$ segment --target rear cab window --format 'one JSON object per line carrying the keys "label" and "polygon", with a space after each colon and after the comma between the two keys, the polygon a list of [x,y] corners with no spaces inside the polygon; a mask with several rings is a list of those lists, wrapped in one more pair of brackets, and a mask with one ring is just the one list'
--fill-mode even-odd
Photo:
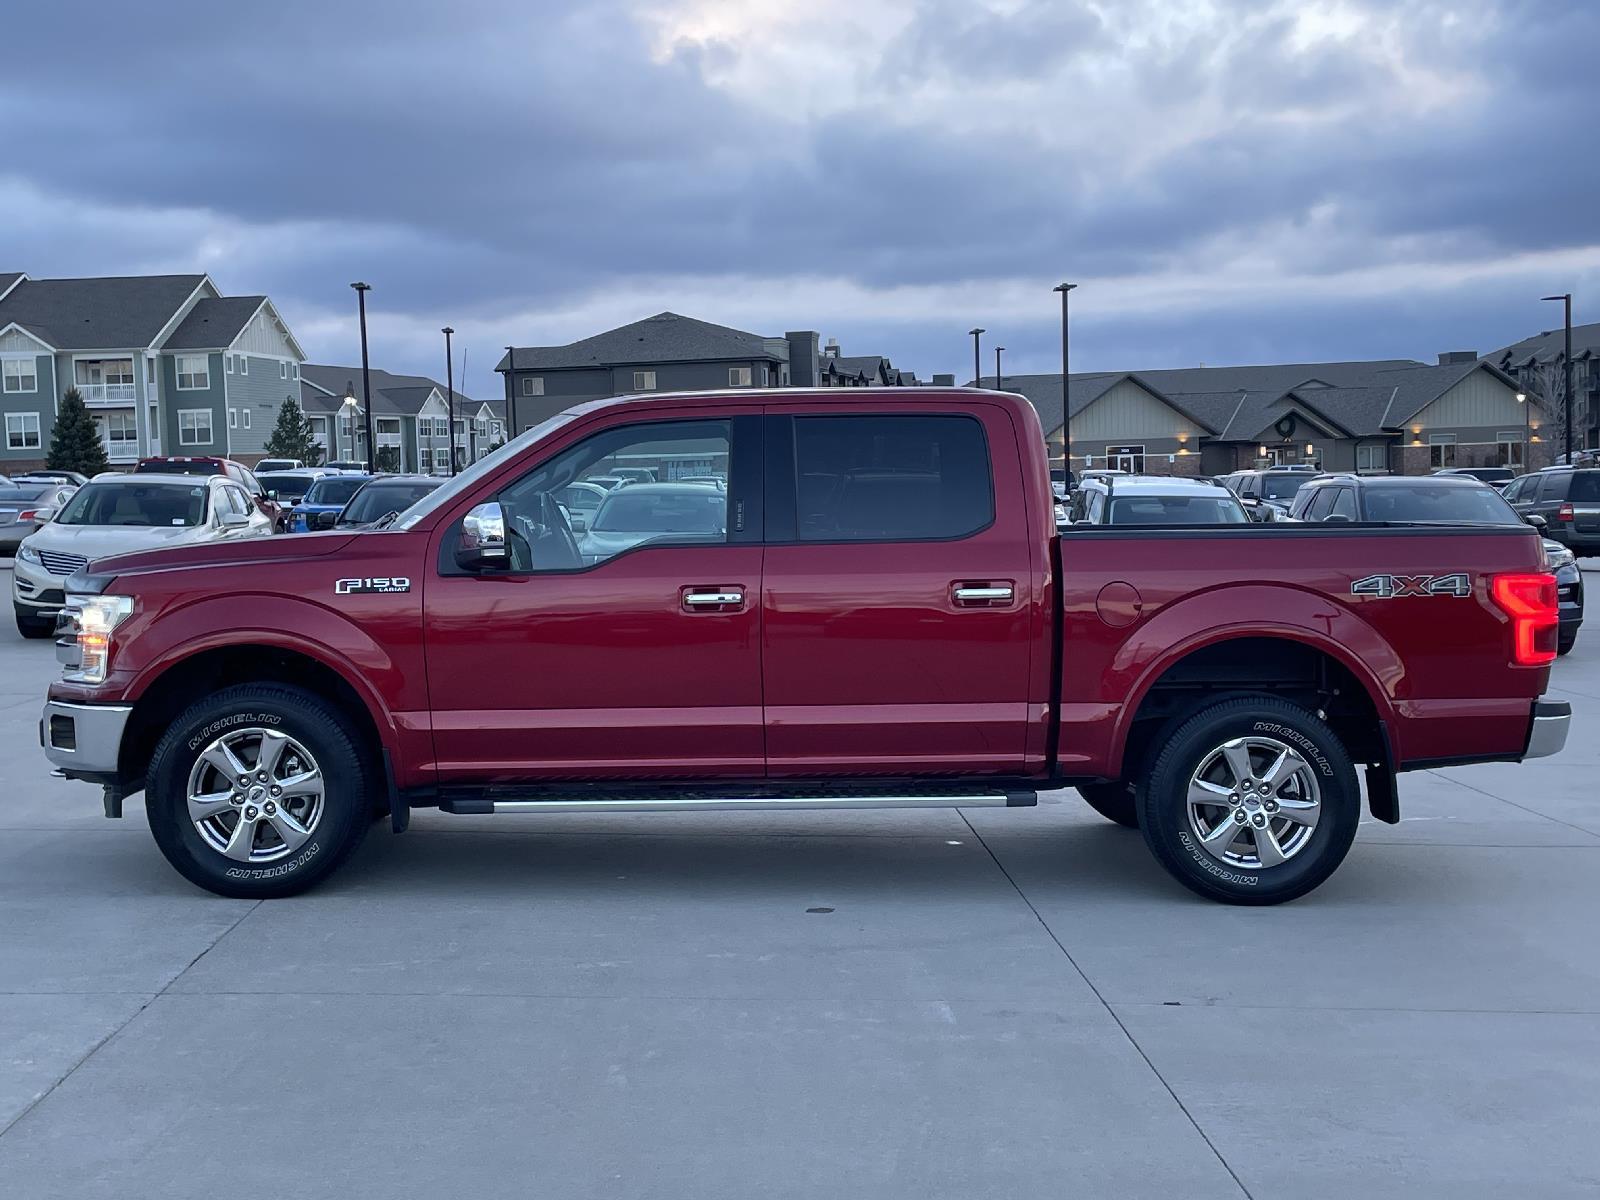
{"label": "rear cab window", "polygon": [[1571,486],[1566,498],[1573,503],[1591,504],[1600,503],[1600,471],[1579,471],[1571,476]]}

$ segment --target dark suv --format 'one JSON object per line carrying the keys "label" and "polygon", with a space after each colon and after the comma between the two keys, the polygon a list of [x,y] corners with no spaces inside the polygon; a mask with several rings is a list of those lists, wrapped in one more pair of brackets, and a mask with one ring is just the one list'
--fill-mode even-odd
{"label": "dark suv", "polygon": [[1303,522],[1351,522],[1405,524],[1517,524],[1523,521],[1494,488],[1469,476],[1453,475],[1364,477],[1352,474],[1336,474],[1309,481],[1295,496],[1290,517]]}
{"label": "dark suv", "polygon": [[1547,536],[1562,543],[1579,556],[1600,554],[1600,468],[1553,467],[1522,476],[1506,487],[1502,494],[1522,516],[1536,515],[1545,519]]}

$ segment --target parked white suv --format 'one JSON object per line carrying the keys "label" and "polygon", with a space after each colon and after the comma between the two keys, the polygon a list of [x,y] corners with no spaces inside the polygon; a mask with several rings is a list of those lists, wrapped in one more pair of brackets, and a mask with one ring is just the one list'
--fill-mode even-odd
{"label": "parked white suv", "polygon": [[51,521],[24,539],[18,549],[13,571],[13,600],[18,631],[26,638],[44,638],[52,635],[63,603],[65,578],[97,559],[129,552],[215,540],[271,535],[272,523],[240,485],[225,475],[201,476],[109,473],[100,475],[77,491]]}

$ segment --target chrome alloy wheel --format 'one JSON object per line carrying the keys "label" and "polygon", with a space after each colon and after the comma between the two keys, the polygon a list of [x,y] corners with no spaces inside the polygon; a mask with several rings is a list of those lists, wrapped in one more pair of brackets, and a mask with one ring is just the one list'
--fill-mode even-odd
{"label": "chrome alloy wheel", "polygon": [[1229,740],[1206,755],[1191,776],[1186,797],[1190,831],[1210,855],[1231,867],[1255,870],[1277,866],[1292,859],[1310,844],[1321,813],[1321,796],[1314,768],[1297,750],[1271,737],[1248,737]]}
{"label": "chrome alloy wheel", "polygon": [[188,777],[187,810],[196,830],[208,845],[233,861],[267,863],[294,853],[309,840],[322,816],[324,804],[324,781],[317,762],[299,742],[281,733],[258,727],[247,727],[228,732],[210,743],[199,755]]}

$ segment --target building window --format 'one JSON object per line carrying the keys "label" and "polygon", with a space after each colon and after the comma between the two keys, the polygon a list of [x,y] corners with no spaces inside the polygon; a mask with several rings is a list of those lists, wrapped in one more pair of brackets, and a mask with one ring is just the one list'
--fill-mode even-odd
{"label": "building window", "polygon": [[176,360],[177,382],[177,390],[205,390],[209,388],[209,365],[207,355],[179,355]]}
{"label": "building window", "polygon": [[1456,436],[1452,434],[1429,434],[1430,466],[1434,468],[1450,467],[1456,465]]}
{"label": "building window", "polygon": [[241,427],[246,430],[252,429],[252,413],[248,408],[241,410]]}
{"label": "building window", "polygon": [[752,369],[748,367],[731,367],[728,372],[728,382],[730,387],[747,387],[752,385]]}
{"label": "building window", "polygon": [[1106,446],[1106,466],[1111,469],[1123,470],[1131,474],[1143,474],[1145,469],[1145,448],[1143,444],[1136,445]]}
{"label": "building window", "polygon": [[1363,444],[1356,447],[1356,466],[1358,472],[1382,472],[1387,470],[1387,446],[1380,444]]}
{"label": "building window", "polygon": [[530,397],[545,395],[544,381],[543,377],[523,377],[522,382],[522,395]]}
{"label": "building window", "polygon": [[249,368],[248,365],[248,356],[242,354],[238,356],[239,372],[242,375],[248,375]]}
{"label": "building window", "polygon": [[101,426],[107,446],[108,455],[113,458],[124,458],[137,456],[137,433],[135,415],[131,412],[110,412],[105,414]]}
{"label": "building window", "polygon": [[298,363],[289,363],[290,379],[297,381],[299,380],[299,370]]}
{"label": "building window", "polygon": [[186,446],[208,445],[213,441],[212,412],[208,409],[182,409],[178,411],[179,444]]}
{"label": "building window", "polygon": [[231,355],[224,355],[225,370],[225,374],[234,374],[235,370],[235,356]]}
{"label": "building window", "polygon": [[638,391],[656,390],[656,371],[633,371],[633,390]]}
{"label": "building window", "polygon": [[1495,465],[1515,467],[1524,466],[1524,434],[1520,431],[1499,431],[1496,436],[1496,452]]}
{"label": "building window", "polygon": [[16,393],[37,392],[36,358],[30,355],[26,358],[15,358],[3,360],[3,390],[6,393]]}
{"label": "building window", "polygon": [[280,361],[280,379],[288,380],[289,376],[289,364],[285,361]]}
{"label": "building window", "polygon": [[40,418],[38,413],[12,413],[5,416],[7,448],[13,450],[35,449],[41,446]]}
{"label": "building window", "polygon": [[450,466],[448,448],[444,447],[436,447],[433,452],[433,462],[434,470],[439,471],[448,471]]}
{"label": "building window", "polygon": [[228,410],[228,424],[230,429],[238,429],[238,410],[230,407]]}

